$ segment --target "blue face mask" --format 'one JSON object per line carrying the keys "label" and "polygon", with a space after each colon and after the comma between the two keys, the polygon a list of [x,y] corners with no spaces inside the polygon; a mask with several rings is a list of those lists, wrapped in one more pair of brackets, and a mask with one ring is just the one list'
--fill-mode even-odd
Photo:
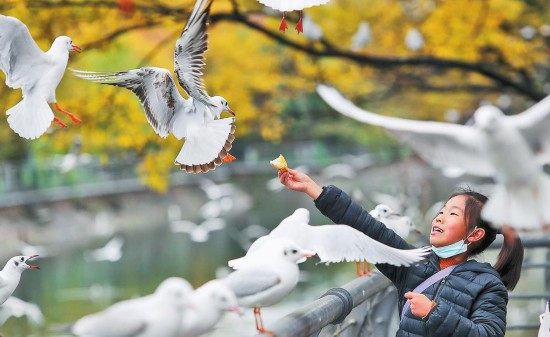
{"label": "blue face mask", "polygon": [[466,244],[464,241],[470,237],[474,233],[477,228],[477,225],[472,232],[464,239],[452,244],[446,246],[440,247],[431,246],[432,250],[435,254],[441,258],[447,258],[452,257],[467,251],[467,247],[470,243]]}

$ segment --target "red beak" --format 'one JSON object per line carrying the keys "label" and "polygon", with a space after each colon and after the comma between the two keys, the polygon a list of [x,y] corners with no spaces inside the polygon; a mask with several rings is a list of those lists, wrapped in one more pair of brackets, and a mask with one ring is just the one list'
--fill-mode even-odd
{"label": "red beak", "polygon": [[40,269],[40,267],[33,265],[28,264],[28,261],[36,257],[38,257],[38,255],[33,255],[29,257],[25,262],[29,267],[31,269]]}
{"label": "red beak", "polygon": [[81,48],[80,47],[76,45],[72,45],[73,52],[74,51],[78,53],[82,52],[81,51]]}

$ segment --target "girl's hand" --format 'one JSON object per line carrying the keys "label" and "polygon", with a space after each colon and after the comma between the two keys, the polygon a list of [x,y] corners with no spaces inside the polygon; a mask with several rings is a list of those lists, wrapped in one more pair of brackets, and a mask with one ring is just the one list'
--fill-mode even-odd
{"label": "girl's hand", "polygon": [[289,168],[285,171],[279,171],[278,173],[281,183],[291,190],[307,193],[311,198],[315,200],[322,193],[322,188],[309,177],[305,174],[299,171]]}
{"label": "girl's hand", "polygon": [[410,305],[411,312],[416,316],[420,317],[423,319],[429,314],[436,304],[423,294],[408,292],[403,297],[407,298]]}

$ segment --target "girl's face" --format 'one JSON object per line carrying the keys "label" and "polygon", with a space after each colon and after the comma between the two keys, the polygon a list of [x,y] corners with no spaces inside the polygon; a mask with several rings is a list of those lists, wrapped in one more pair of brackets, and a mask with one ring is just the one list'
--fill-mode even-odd
{"label": "girl's face", "polygon": [[466,238],[467,234],[467,227],[465,215],[465,205],[468,197],[464,195],[458,195],[448,200],[433,221],[430,236],[430,242],[433,246],[440,247],[455,243]]}

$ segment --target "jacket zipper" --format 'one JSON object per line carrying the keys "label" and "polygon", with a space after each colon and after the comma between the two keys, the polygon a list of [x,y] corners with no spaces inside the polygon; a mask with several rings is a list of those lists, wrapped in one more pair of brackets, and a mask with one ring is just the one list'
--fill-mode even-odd
{"label": "jacket zipper", "polygon": [[448,276],[445,276],[440,282],[436,290],[436,292],[432,300],[435,301],[439,295],[442,289],[442,287],[446,282],[446,280]]}

